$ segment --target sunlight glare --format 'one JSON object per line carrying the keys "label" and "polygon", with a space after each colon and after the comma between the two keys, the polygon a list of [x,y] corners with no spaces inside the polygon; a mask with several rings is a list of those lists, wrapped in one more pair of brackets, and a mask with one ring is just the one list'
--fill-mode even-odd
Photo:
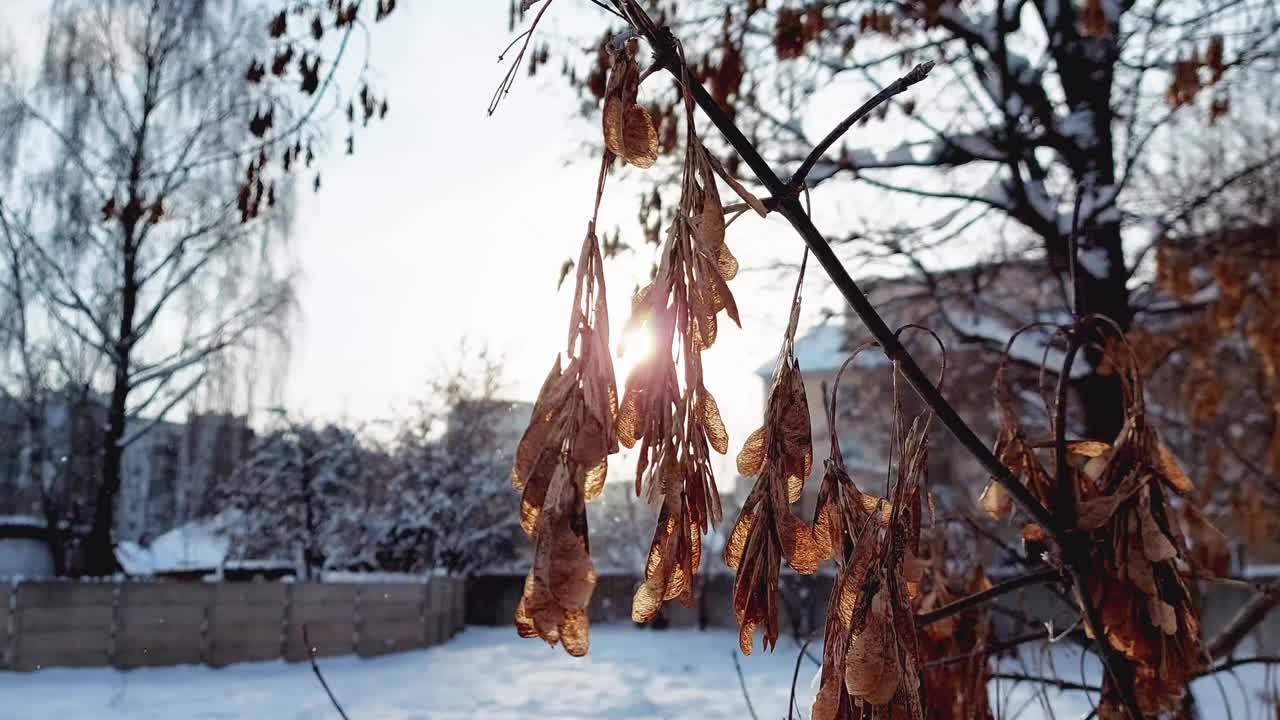
{"label": "sunlight glare", "polygon": [[640,326],[625,333],[620,340],[616,352],[615,370],[618,384],[622,386],[635,367],[653,355],[654,349],[654,339],[651,331],[648,327]]}

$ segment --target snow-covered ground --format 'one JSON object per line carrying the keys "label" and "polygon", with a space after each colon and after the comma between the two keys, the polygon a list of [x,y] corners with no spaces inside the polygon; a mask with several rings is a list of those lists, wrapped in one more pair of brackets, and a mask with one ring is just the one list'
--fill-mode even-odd
{"label": "snow-covered ground", "polygon": [[[694,718],[706,720],[749,717],[731,656],[736,650],[736,632],[650,631],[614,626],[593,628],[590,656],[576,660],[538,641],[519,640],[511,628],[470,628],[443,647],[367,660],[350,657],[320,659],[326,678],[352,720],[441,720],[459,718]],[[0,673],[0,718],[7,720],[336,720],[336,714],[307,665],[277,661],[215,669],[191,666],[130,671],[51,669],[32,674]],[[762,720],[785,718],[797,647],[784,639],[776,652],[739,659],[757,716]],[[1045,704],[1051,705],[1057,718],[1082,718],[1090,709],[1088,694],[1067,692],[1002,681],[991,683],[992,697],[1006,713],[1030,720],[1046,717]],[[1249,667],[1239,670],[1253,717],[1265,717],[1257,694],[1265,685],[1261,668]],[[1206,718],[1226,717],[1216,683],[1204,679],[1195,685]],[[816,666],[807,660],[802,664],[798,693],[801,716],[808,718]],[[1069,648],[1057,648],[1050,656],[1065,679],[1080,680],[1079,657]],[[1233,697],[1233,718],[1249,717],[1237,682],[1224,676],[1222,689]],[[1036,653],[1024,656],[1025,666],[1006,660],[1003,670],[1036,673],[1049,669]],[[1086,667],[1086,681],[1096,683],[1096,668]]]}

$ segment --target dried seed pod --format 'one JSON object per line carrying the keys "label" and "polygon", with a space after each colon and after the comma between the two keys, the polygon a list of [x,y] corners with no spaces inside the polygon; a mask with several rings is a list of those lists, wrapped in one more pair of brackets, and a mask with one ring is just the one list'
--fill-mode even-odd
{"label": "dried seed pod", "polygon": [[[720,501],[710,460],[710,451],[727,452],[729,439],[716,401],[704,385],[701,353],[717,339],[719,312],[738,322],[736,303],[726,281],[733,275],[725,271],[725,258],[733,258],[725,243],[724,214],[708,153],[699,140],[692,120],[693,102],[686,95],[686,153],[680,202],[669,230],[652,283],[636,293],[626,332],[643,329],[651,334],[658,352],[634,369],[628,378],[616,423],[618,440],[627,447],[639,446],[636,470],[636,490],[662,506],[646,566],[645,579],[633,601],[633,620],[644,623],[655,616],[663,601],[677,599],[692,605],[692,581],[701,561],[700,535],[721,519]],[[633,99],[625,53],[609,93],[624,103]]]}
{"label": "dried seed pod", "polygon": [[534,557],[516,613],[517,630],[522,637],[540,637],[551,644],[560,643],[572,655],[584,655],[588,648],[587,607],[597,579],[590,555],[585,503],[601,493],[605,479],[607,456],[619,449],[613,425],[617,414],[617,394],[608,343],[609,330],[601,254],[595,232],[589,227],[578,262],[575,294],[566,353],[570,361],[564,366],[558,356],[534,404],[529,425],[517,446],[512,473],[513,486],[522,492],[520,514],[521,528],[533,539]]}
{"label": "dried seed pod", "polygon": [[777,640],[777,593],[780,564],[784,559],[797,573],[812,574],[827,550],[819,544],[812,528],[791,513],[790,505],[799,499],[812,464],[812,444],[808,409],[802,377],[794,353],[794,337],[798,320],[803,267],[792,303],[791,315],[769,393],[764,426],[750,435],[738,457],[739,471],[757,479],[730,534],[724,553],[725,563],[736,570],[733,598],[742,653],[751,654],[753,629],[763,624],[765,650],[771,649]]}
{"label": "dried seed pod", "polygon": [[636,39],[631,39],[617,52],[613,53],[613,61],[607,78],[602,119],[605,143],[609,150],[630,164],[643,168],[651,167],[656,161],[658,152],[657,131],[647,110],[637,104],[639,81],[639,70],[635,61],[638,45]]}

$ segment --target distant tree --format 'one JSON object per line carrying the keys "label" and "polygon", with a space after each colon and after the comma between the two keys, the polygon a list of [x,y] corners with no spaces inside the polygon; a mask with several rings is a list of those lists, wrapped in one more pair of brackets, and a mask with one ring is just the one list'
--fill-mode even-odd
{"label": "distant tree", "polygon": [[418,404],[416,415],[404,423],[391,446],[391,475],[380,533],[378,554],[380,566],[401,571],[442,569],[459,575],[512,559],[519,527],[515,498],[510,490],[510,470],[520,425],[528,418],[499,396],[503,381],[503,361],[484,348],[473,353],[462,346],[453,369],[433,383],[428,400]]}
{"label": "distant tree", "polygon": [[290,186],[267,176],[268,153],[274,146],[259,140],[249,121],[272,101],[245,89],[245,69],[256,46],[251,31],[266,19],[240,3],[173,0],[68,0],[53,4],[49,34],[39,75],[28,87],[11,78],[0,87],[0,113],[20,123],[7,129],[10,152],[3,154],[7,184],[0,206],[12,252],[7,258],[40,280],[28,289],[40,318],[27,325],[55,345],[70,337],[96,354],[89,385],[109,397],[99,481],[92,502],[92,521],[85,543],[85,572],[98,575],[115,571],[112,532],[123,450],[151,427],[144,422],[127,429],[129,416],[163,418],[256,336],[283,329],[291,304],[290,276],[283,264]]}
{"label": "distant tree", "polygon": [[281,426],[262,436],[251,450],[248,459],[233,476],[212,487],[210,505],[230,514],[229,533],[233,540],[233,554],[249,559],[297,559],[302,579],[318,579],[324,570],[366,565],[371,561],[367,530],[375,501],[380,498],[378,470],[384,466],[377,449],[364,442],[357,431],[334,424],[317,425],[286,419]]}

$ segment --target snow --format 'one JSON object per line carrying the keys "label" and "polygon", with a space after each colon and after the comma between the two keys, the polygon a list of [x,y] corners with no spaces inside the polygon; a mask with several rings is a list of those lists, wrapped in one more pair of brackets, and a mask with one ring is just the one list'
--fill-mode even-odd
{"label": "snow", "polygon": [[[319,659],[326,680],[350,717],[364,720],[450,720],[464,718],[682,718],[710,720],[747,717],[747,710],[731,656],[737,652],[735,631],[647,630],[618,625],[592,627],[590,655],[578,660],[538,641],[517,639],[513,627],[469,628],[445,646],[373,659],[349,657]],[[0,720],[52,717],[68,720],[247,720],[261,718],[326,720],[337,716],[306,663],[275,661],[214,669],[198,666],[141,669],[127,672],[105,669],[50,669],[30,674],[0,673]],[[1003,716],[1034,720],[1051,717],[1078,718],[1087,715],[1096,696],[1078,691],[1061,691],[1025,681],[992,680],[988,692]],[[797,649],[795,642],[783,637],[776,652],[738,658],[755,712],[759,718],[785,718]],[[1095,659],[1062,642],[1056,645],[1026,646],[1020,656],[1001,661],[1001,672],[1059,676],[1068,681],[1097,684],[1101,675]],[[1266,670],[1260,666],[1238,667],[1237,678],[1220,677],[1234,717],[1264,716],[1259,693],[1266,685]],[[1217,680],[1205,677],[1192,684],[1203,719],[1227,718]],[[807,718],[816,689],[817,666],[806,660],[801,665],[796,694],[801,716]],[[818,658],[822,648],[815,642],[809,650]]]}
{"label": "snow", "polygon": [[1087,150],[1095,146],[1098,142],[1096,130],[1094,124],[1094,113],[1091,109],[1074,110],[1059,122],[1059,131],[1070,141],[1082,150]]}
{"label": "snow", "polygon": [[[1002,322],[992,317],[969,311],[949,311],[943,308],[947,321],[959,335],[974,338],[981,338],[1003,347],[1014,332]],[[1059,371],[1065,359],[1063,351],[1050,347],[1046,356],[1045,351],[1049,337],[1035,330],[1029,330],[1020,334],[1009,350],[1009,357],[1037,366],[1044,362],[1046,369],[1052,372]],[[1071,369],[1071,378],[1081,377],[1088,373],[1088,366],[1082,357],[1076,357]]]}
{"label": "snow", "polygon": [[46,528],[46,523],[44,519],[28,515],[0,515],[0,527],[20,527],[24,528],[42,530]]}
{"label": "snow", "polygon": [[36,538],[0,538],[0,578],[45,578],[54,576],[54,567],[52,551],[48,543],[37,539]]}
{"label": "snow", "polygon": [[196,521],[179,527],[162,534],[146,546],[130,541],[119,541],[116,550],[116,555],[123,569],[130,575],[147,575],[162,572],[216,568],[222,566],[230,548],[230,541],[223,532],[224,522],[220,517]]}
{"label": "snow", "polygon": [[[746,717],[746,708],[731,657],[737,646],[737,631],[640,630],[627,626],[593,626],[590,650],[588,657],[576,659],[539,641],[518,638],[513,627],[469,628],[445,646],[373,659],[349,657],[319,659],[325,678],[350,717],[362,720],[449,720],[457,718],[693,718],[711,720]],[[0,720],[53,717],[65,720],[251,720],[277,718],[326,720],[337,717],[307,664],[276,661],[213,669],[197,666],[143,669],[126,672],[104,669],[50,669],[31,674],[0,673]],[[757,714],[763,718],[785,717],[796,653],[795,644],[782,639],[775,654],[761,653],[739,659]],[[797,697],[806,718],[815,692],[806,686],[816,666],[805,662]]]}
{"label": "snow", "polygon": [[1110,261],[1105,248],[1090,248],[1079,253],[1078,258],[1080,266],[1094,278],[1107,278],[1110,273]]}
{"label": "snow", "polygon": [[1280,579],[1280,563],[1274,564],[1251,564],[1244,567],[1241,573],[1242,577],[1249,579]]}
{"label": "snow", "polygon": [[[801,370],[807,372],[813,371],[836,370],[845,362],[852,350],[849,346],[849,336],[845,326],[837,322],[830,322],[812,327],[794,342],[794,351]],[[879,350],[871,349],[860,354],[853,364],[857,367],[881,367],[888,364],[888,360]],[[767,378],[772,376],[775,368],[776,360],[772,359],[756,370],[757,375]]]}

